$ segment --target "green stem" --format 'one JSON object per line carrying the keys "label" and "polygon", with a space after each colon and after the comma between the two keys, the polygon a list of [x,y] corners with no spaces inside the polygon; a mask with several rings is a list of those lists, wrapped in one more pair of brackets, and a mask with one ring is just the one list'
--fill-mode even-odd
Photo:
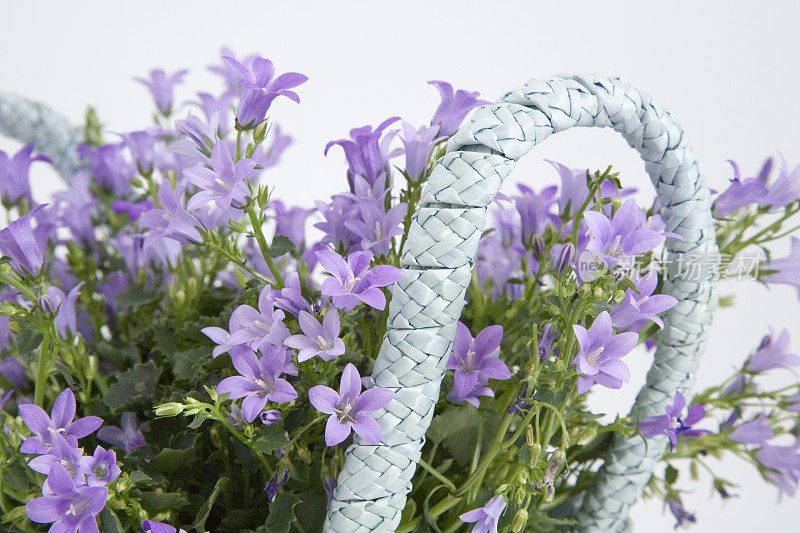
{"label": "green stem", "polygon": [[444,484],[451,492],[455,492],[456,488],[454,484],[446,477],[437,471],[436,469],[420,457],[418,464],[433,476]]}
{"label": "green stem", "polygon": [[44,390],[49,372],[49,352],[50,340],[49,335],[45,334],[43,338],[39,353],[37,379],[35,384],[34,403],[43,408],[44,396]]}
{"label": "green stem", "polygon": [[280,270],[278,269],[269,253],[269,248],[262,230],[261,220],[256,212],[252,200],[248,202],[247,211],[257,242],[269,269],[275,279],[279,289],[284,288],[284,281]]}

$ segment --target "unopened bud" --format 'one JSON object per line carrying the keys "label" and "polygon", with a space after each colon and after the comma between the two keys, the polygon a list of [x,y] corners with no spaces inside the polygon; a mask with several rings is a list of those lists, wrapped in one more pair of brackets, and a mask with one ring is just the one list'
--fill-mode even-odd
{"label": "unopened bud", "polygon": [[513,533],[518,533],[524,530],[528,519],[528,512],[524,509],[520,509],[516,514],[513,520],[511,529]]}
{"label": "unopened bud", "polygon": [[167,402],[169,403],[162,404],[156,407],[155,414],[162,417],[175,416],[183,412],[184,408],[182,404],[175,402]]}
{"label": "unopened bud", "polygon": [[541,454],[542,448],[541,444],[535,443],[531,449],[531,453],[530,466],[535,467]]}
{"label": "unopened bud", "polygon": [[597,298],[602,298],[604,297],[604,293],[602,289],[598,286],[596,287],[595,287],[593,291],[593,295]]}
{"label": "unopened bud", "polygon": [[0,316],[11,316],[15,315],[17,311],[17,307],[13,304],[9,302],[2,302],[0,305]]}
{"label": "unopened bud", "polygon": [[575,246],[571,243],[567,243],[569,244],[564,245],[558,258],[555,265],[555,270],[557,275],[561,275],[565,268],[573,261],[575,254]]}
{"label": "unopened bud", "polygon": [[518,488],[515,492],[514,497],[514,501],[517,507],[521,507],[523,504],[527,495],[526,491],[522,488]]}
{"label": "unopened bud", "polygon": [[545,245],[544,241],[540,235],[534,235],[531,240],[531,245],[534,255],[537,259],[541,258],[545,256]]}
{"label": "unopened bud", "polygon": [[529,423],[526,428],[526,442],[531,448],[534,444],[534,437],[533,426]]}

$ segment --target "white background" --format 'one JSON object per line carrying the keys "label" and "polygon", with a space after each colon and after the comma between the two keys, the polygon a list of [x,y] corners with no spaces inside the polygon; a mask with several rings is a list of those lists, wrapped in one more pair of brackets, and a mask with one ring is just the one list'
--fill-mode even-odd
{"label": "white background", "polygon": [[[800,77],[798,73],[798,4],[794,2],[539,2],[407,1],[389,6],[376,2],[323,3],[217,2],[140,1],[129,3],[4,2],[0,38],[0,88],[47,102],[77,123],[90,103],[110,130],[121,131],[146,127],[152,104],[144,87],[131,80],[155,67],[192,70],[178,99],[191,99],[193,89],[218,90],[219,84],[203,67],[217,59],[220,45],[229,45],[239,54],[256,52],[275,61],[278,71],[299,71],[311,77],[299,90],[303,103],[279,102],[271,114],[296,141],[271,177],[279,197],[304,206],[344,188],[343,155],[337,150],[325,159],[322,152],[326,141],[345,137],[350,127],[377,123],[395,114],[417,125],[428,121],[439,97],[425,81],[440,78],[493,99],[529,78],[571,72],[619,75],[654,97],[679,119],[696,151],[709,186],[721,189],[732,175],[725,159],[736,159],[748,175],[754,174],[765,157],[781,150],[792,165],[800,162]],[[728,282],[720,293],[738,292],[738,306],[718,312],[698,380],[700,387],[713,384],[728,374],[756,345],[768,326],[789,328],[797,338],[791,346],[800,351],[797,294],[788,288],[767,289],[749,282]],[[699,515],[695,531],[800,531],[798,500],[776,503],[776,490],[765,485],[752,470],[730,459],[719,466],[720,474],[740,483],[739,498],[724,503],[712,495],[708,485],[695,485],[684,504]],[[639,157],[610,131],[571,131],[549,140],[522,161],[512,179],[553,183],[557,176],[541,159],[552,158],[575,167],[604,168],[611,162],[621,170],[623,182],[651,194]],[[626,411],[650,361],[645,354],[633,353],[627,358],[635,373],[634,382],[622,391],[600,394],[594,400],[598,411]],[[636,531],[671,532],[672,518],[662,515],[659,502],[638,503],[632,514]],[[58,186],[53,173],[36,171],[41,196]],[[4,139],[0,148],[18,147]]]}

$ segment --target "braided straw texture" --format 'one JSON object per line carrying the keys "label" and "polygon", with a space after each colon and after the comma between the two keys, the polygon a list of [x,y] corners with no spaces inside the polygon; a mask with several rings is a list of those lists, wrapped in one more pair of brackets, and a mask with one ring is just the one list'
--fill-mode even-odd
{"label": "braided straw texture", "polygon": [[69,182],[74,172],[80,166],[79,157],[75,150],[83,138],[83,134],[79,128],[72,126],[66,118],[49,107],[9,93],[0,92],[0,134],[26,143],[33,143],[37,151],[49,157],[64,180]]}
{"label": "braided straw texture", "polygon": [[[502,97],[497,104],[480,107],[450,141],[447,154],[440,159],[426,184],[419,210],[415,213],[401,260],[405,277],[395,285],[389,310],[388,329],[376,361],[371,383],[395,391],[395,398],[377,416],[382,436],[379,446],[368,445],[356,436],[348,450],[323,530],[336,533],[377,531],[390,532],[397,529],[439,394],[446,361],[455,333],[455,324],[461,313],[479,239],[484,227],[486,210],[517,159],[552,134],[577,126],[612,127],[642,156],[662,206],[667,228],[684,239],[667,239],[669,265],[683,265],[688,258],[705,267],[690,277],[674,266],[664,275],[664,291],[680,301],[666,316],[652,367],[632,409],[640,417],[662,413],[676,391],[690,389],[714,305],[711,280],[717,257],[709,192],[703,185],[695,158],[675,120],[648,97],[618,78],[569,75],[545,80],[532,80]],[[585,497],[577,519],[581,531],[622,531],[627,527],[626,512],[640,494],[666,444],[666,439],[649,440],[647,449],[641,438],[615,441]]]}

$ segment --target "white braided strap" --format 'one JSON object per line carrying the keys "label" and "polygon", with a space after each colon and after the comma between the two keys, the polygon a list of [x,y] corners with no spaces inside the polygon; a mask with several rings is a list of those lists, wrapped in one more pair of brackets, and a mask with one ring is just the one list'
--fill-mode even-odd
{"label": "white braided strap", "polygon": [[37,151],[52,159],[53,165],[65,181],[69,183],[75,170],[80,167],[80,160],[75,148],[82,142],[83,134],[80,128],[72,126],[66,118],[49,107],[9,93],[0,92],[0,133],[24,143],[33,143]]}
{"label": "white braided strap", "polygon": [[[714,304],[710,278],[717,257],[709,193],[702,183],[694,156],[684,140],[681,129],[668,113],[618,78],[568,76],[546,80],[533,80],[504,96],[497,104],[481,107],[450,141],[447,154],[440,159],[423,191],[420,210],[415,215],[401,260],[405,276],[395,287],[389,313],[389,329],[375,364],[372,382],[395,389],[397,395],[378,417],[383,439],[378,446],[368,446],[357,437],[349,450],[323,530],[331,532],[392,531],[398,526],[414,467],[438,397],[444,366],[454,335],[453,325],[463,308],[464,291],[469,281],[477,238],[483,230],[486,210],[517,159],[551,134],[576,126],[614,127],[641,154],[663,207],[667,228],[685,240],[667,239],[668,258],[678,263],[696,255],[709,267],[692,279],[675,267],[665,274],[664,292],[675,296],[680,303],[667,313],[652,369],[633,409],[641,417],[662,412],[677,390],[690,388]],[[650,441],[646,451],[641,438],[614,442],[603,466],[590,486],[578,518],[581,529],[595,531],[620,531],[627,527],[626,517],[629,506],[638,498],[664,448],[664,441]],[[380,460],[365,459],[375,454]]]}

